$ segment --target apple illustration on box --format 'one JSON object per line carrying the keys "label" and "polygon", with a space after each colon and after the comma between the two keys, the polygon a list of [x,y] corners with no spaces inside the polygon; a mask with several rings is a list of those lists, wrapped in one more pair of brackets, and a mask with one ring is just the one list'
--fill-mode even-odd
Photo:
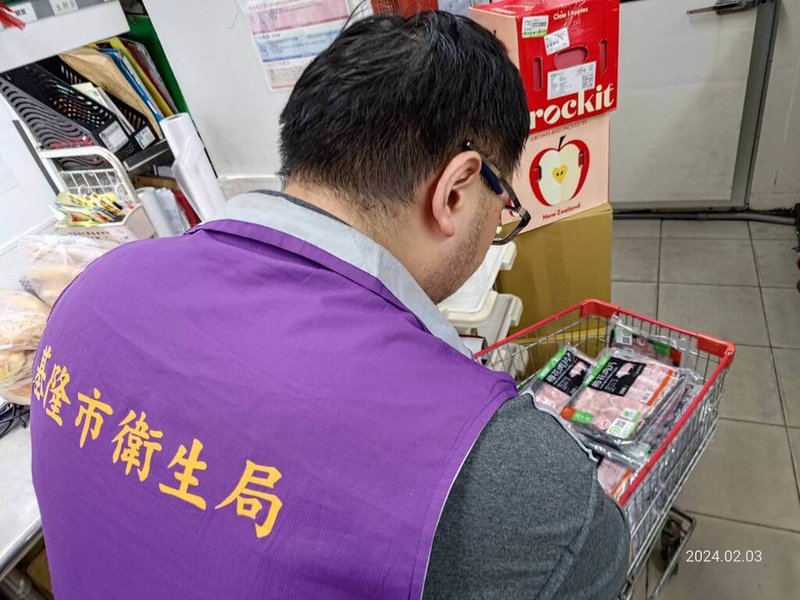
{"label": "apple illustration on box", "polygon": [[586,179],[589,167],[589,150],[587,144],[581,140],[576,139],[565,142],[566,136],[561,136],[557,148],[546,148],[534,157],[529,173],[530,183],[533,191],[538,200],[545,206],[553,206],[572,199],[579,193]]}

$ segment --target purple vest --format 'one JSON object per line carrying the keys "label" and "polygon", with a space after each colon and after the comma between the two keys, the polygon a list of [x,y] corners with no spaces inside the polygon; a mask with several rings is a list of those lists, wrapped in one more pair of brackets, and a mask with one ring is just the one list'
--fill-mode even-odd
{"label": "purple vest", "polygon": [[169,598],[418,598],[421,594],[434,533],[452,482],[481,430],[501,404],[516,394],[512,379],[478,365],[435,336],[374,277],[303,240],[263,226],[231,220],[208,223],[183,236],[126,245],[95,262],[62,296],[53,311],[37,356],[32,403],[33,475],[41,512],[55,595],[59,600]]}

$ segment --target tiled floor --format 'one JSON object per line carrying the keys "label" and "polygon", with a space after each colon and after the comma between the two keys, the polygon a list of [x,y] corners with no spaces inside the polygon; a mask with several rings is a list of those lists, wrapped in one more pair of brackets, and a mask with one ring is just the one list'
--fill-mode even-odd
{"label": "tiled floor", "polygon": [[[666,600],[718,599],[777,599],[800,598],[800,342],[800,294],[795,287],[800,274],[795,265],[793,229],[785,226],[746,222],[616,221],[614,227],[613,301],[659,319],[735,341],[738,353],[726,382],[717,434],[676,504],[694,514],[699,522],[688,548],[698,550],[761,551],[762,561],[754,564],[689,563],[683,556],[678,571],[660,596]],[[652,563],[648,573],[651,583],[661,575]]]}

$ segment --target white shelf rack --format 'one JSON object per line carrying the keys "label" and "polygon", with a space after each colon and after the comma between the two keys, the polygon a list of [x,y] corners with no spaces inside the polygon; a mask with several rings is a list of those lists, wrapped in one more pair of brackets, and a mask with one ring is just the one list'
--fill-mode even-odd
{"label": "white shelf rack", "polygon": [[[505,296],[493,290],[499,271],[512,269],[517,253],[517,247],[513,242],[502,247],[492,246],[483,263],[459,290],[439,304],[438,308],[460,333],[468,334],[488,328],[493,330],[494,325],[488,326],[488,322],[497,323],[498,315],[506,314],[512,307]],[[497,340],[487,336],[487,342],[490,344]],[[498,305],[499,298],[505,299]],[[521,300],[518,308],[521,313]],[[516,315],[517,322],[520,315]]]}
{"label": "white shelf rack", "polygon": [[127,32],[129,28],[127,21],[120,5],[116,0],[79,8],[85,3],[78,2],[78,9],[29,22],[23,30],[12,28],[0,29],[0,73],[15,68],[103,39]]}

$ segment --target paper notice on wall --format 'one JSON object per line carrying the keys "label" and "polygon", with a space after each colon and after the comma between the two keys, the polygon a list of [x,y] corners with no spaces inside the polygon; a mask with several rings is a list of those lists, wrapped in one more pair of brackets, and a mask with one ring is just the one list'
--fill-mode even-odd
{"label": "paper notice on wall", "polygon": [[548,91],[547,96],[550,100],[592,89],[595,85],[596,62],[591,62],[559,70],[552,71],[548,73]]}
{"label": "paper notice on wall", "polygon": [[315,56],[329,46],[341,30],[341,23],[333,22],[258,34],[253,35],[263,62],[277,61]]}
{"label": "paper notice on wall", "polygon": [[305,57],[297,59],[272,61],[264,63],[264,70],[272,91],[291,90],[299,78],[303,71],[313,59],[313,57]]}
{"label": "paper notice on wall", "polygon": [[347,0],[240,0],[248,19],[252,36],[262,62],[269,86],[274,91],[291,89],[306,66],[336,38],[349,16]]}

